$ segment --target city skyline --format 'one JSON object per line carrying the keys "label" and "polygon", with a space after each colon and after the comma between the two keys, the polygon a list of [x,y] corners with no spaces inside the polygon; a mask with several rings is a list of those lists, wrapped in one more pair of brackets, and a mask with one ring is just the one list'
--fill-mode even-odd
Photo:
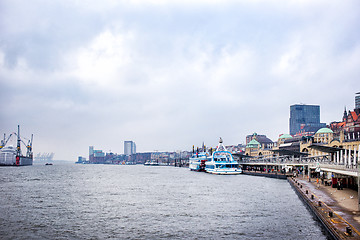
{"label": "city skyline", "polygon": [[282,2],[256,1],[126,1],[79,2],[67,1],[45,1],[21,2],[5,0],[0,3],[0,99],[2,106],[0,117],[0,134],[11,134],[20,123],[23,136],[27,137],[34,133],[33,152],[54,152],[56,160],[76,160],[79,155],[87,156],[88,146],[93,145],[106,151],[124,152],[123,141],[130,139],[137,143],[138,152],[189,150],[195,145],[216,146],[219,137],[223,137],[225,146],[244,143],[247,135],[257,132],[275,141],[280,134],[289,132],[289,106],[296,104],[320,105],[321,122],[328,124],[342,119],[344,109],[354,109],[354,99],[360,77],[360,10],[357,1],[286,1]]}

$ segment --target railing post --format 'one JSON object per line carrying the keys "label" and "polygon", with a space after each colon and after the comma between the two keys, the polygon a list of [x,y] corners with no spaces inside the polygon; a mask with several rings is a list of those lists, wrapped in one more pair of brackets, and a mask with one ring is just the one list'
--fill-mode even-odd
{"label": "railing post", "polygon": [[[359,143],[358,150],[357,158],[357,162],[359,165],[360,160],[360,145]],[[357,165],[357,166],[358,166],[358,165]]]}
{"label": "railing post", "polygon": [[344,163],[345,168],[347,164],[347,150],[345,145],[344,149],[345,147],[345,152]]}
{"label": "railing post", "polygon": [[358,177],[358,208],[360,211],[360,163],[359,161],[357,166],[358,168],[358,173],[357,171]]}
{"label": "railing post", "polygon": [[356,145],[353,146],[354,151],[353,158],[353,165],[356,169],[356,164],[357,166],[356,161],[357,152],[356,149]]}

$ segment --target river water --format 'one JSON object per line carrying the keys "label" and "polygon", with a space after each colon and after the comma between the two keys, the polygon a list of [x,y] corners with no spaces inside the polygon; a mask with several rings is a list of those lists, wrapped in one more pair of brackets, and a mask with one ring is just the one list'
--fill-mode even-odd
{"label": "river water", "polygon": [[65,164],[52,166],[38,165],[23,167],[0,167],[0,239],[222,239],[327,239],[321,227],[301,201],[286,180],[281,180],[243,175],[231,176],[221,176],[192,172],[185,168],[145,166],[139,165],[129,166],[107,165],[86,165]]}

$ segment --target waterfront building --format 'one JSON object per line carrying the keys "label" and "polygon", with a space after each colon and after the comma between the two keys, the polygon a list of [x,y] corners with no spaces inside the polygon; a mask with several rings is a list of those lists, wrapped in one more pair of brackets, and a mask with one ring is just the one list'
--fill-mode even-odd
{"label": "waterfront building", "polygon": [[94,150],[94,153],[92,159],[92,163],[98,163],[100,164],[105,162],[105,153],[101,150]]}
{"label": "waterfront building", "polygon": [[94,153],[94,146],[89,146],[89,156],[92,156]]}
{"label": "waterfront building", "polygon": [[359,105],[360,97],[358,92],[356,97],[355,95],[355,109],[352,111],[347,111],[345,107],[345,109],[343,115],[342,121],[335,121],[330,123],[330,128],[335,134],[336,135],[340,135],[341,132],[345,133],[344,134],[344,138],[347,139],[359,139],[360,137],[360,110]]}
{"label": "waterfront building", "polygon": [[342,164],[349,168],[356,168],[359,159],[360,141],[360,137],[354,138],[346,138],[343,130],[340,134],[336,134],[329,128],[322,128],[317,131],[313,138],[306,142],[302,142],[301,147],[301,151],[309,153],[309,157],[317,157],[319,156],[324,157],[333,163],[337,165]]}
{"label": "waterfront building", "polygon": [[245,150],[245,155],[253,157],[259,155],[261,147],[261,144],[258,142],[256,138],[256,134],[253,134],[251,141],[247,143]]}
{"label": "waterfront building", "polygon": [[128,156],[133,155],[131,154],[136,154],[136,146],[135,142],[131,141],[124,141],[124,154]]}
{"label": "waterfront building", "polygon": [[[247,143],[245,149],[245,155],[248,156],[254,157],[259,156],[265,157],[266,156],[272,156],[273,154],[271,150],[276,144],[264,135],[258,135],[257,133],[253,133],[255,134],[251,135],[251,141],[249,138],[249,134],[246,139]],[[249,142],[247,141],[250,140]]]}
{"label": "waterfront building", "polygon": [[300,152],[301,147],[300,146],[302,141],[303,141],[308,138],[307,137],[301,136],[296,136],[294,137],[289,134],[281,134],[278,139],[276,146],[274,146],[271,150],[276,157],[283,156],[292,157],[299,157],[302,155],[306,155],[306,153],[304,154]]}
{"label": "waterfront building", "polygon": [[272,143],[274,142],[265,135],[260,135],[256,133],[253,134],[251,135],[247,135],[246,138],[246,146],[252,139],[253,141],[253,138],[254,134],[256,135],[256,140],[262,145],[274,144]]}
{"label": "waterfront building", "polygon": [[321,106],[317,105],[296,104],[290,106],[289,131],[291,135],[294,135],[301,132],[314,132],[314,133],[319,129],[327,126],[326,125],[325,123],[320,123],[320,107]]}
{"label": "waterfront building", "polygon": [[236,145],[231,145],[225,146],[227,150],[231,152],[232,153],[246,152],[245,151],[246,145],[240,144]]}
{"label": "waterfront building", "polygon": [[294,171],[294,174],[303,174],[309,177],[321,177],[325,182],[325,184],[330,184],[335,187],[340,185],[349,188],[360,190],[358,183],[359,174],[357,169],[360,162],[360,110],[356,104],[356,97],[355,100],[355,109],[351,111],[344,110],[343,118],[341,122],[333,122],[327,127],[323,127],[312,133],[313,129],[306,129],[306,123],[300,124],[303,130],[293,135],[287,134],[280,135],[278,141],[269,149],[261,145],[255,133],[246,146],[246,157],[240,156],[245,168],[258,170],[269,171],[285,172]]}
{"label": "waterfront building", "polygon": [[78,161],[74,163],[88,163],[85,157],[79,156],[78,157]]}
{"label": "waterfront building", "polygon": [[136,153],[131,155],[129,161],[130,161],[135,164],[143,164],[147,161],[151,161],[151,155],[153,155],[149,152],[145,152],[147,153]]}
{"label": "waterfront building", "polygon": [[294,137],[289,134],[281,134],[278,139],[278,143],[276,148],[273,148],[273,150],[278,150],[279,155],[283,155],[284,152],[287,151],[299,152],[300,150],[299,142],[300,138],[298,137]]}
{"label": "waterfront building", "polygon": [[101,150],[94,150],[94,146],[90,146],[89,149],[89,163],[100,164],[105,162],[105,153]]}

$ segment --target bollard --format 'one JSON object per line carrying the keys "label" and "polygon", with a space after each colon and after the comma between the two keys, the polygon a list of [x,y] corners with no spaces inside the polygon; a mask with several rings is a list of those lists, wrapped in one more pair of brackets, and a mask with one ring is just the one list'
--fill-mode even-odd
{"label": "bollard", "polygon": [[319,207],[321,207],[322,203],[321,205],[321,201],[318,202]]}
{"label": "bollard", "polygon": [[300,188],[302,188],[302,185],[300,185]]}
{"label": "bollard", "polygon": [[333,217],[333,212],[331,211],[329,211],[328,215],[330,216],[328,217]]}
{"label": "bollard", "polygon": [[351,227],[347,226],[349,227],[346,227],[346,233],[351,236],[352,235],[352,231]]}
{"label": "bollard", "polygon": [[311,199],[314,199],[314,195],[311,195]]}
{"label": "bollard", "polygon": [[308,194],[308,190],[306,190],[306,194]]}

